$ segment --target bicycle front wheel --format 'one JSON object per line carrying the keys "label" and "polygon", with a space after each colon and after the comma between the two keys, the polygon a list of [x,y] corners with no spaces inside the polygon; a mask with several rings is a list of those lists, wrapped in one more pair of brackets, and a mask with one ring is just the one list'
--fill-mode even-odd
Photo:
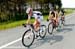
{"label": "bicycle front wheel", "polygon": [[34,41],[35,37],[35,35],[33,31],[32,32],[30,28],[29,30],[28,30],[23,34],[22,38],[22,42],[23,46],[28,47],[30,47]]}
{"label": "bicycle front wheel", "polygon": [[40,28],[39,32],[39,36],[42,38],[44,38],[46,34],[46,26],[45,25],[41,25]]}
{"label": "bicycle front wheel", "polygon": [[48,33],[51,34],[52,34],[54,27],[52,23],[49,23],[48,28]]}
{"label": "bicycle front wheel", "polygon": [[65,25],[65,20],[62,20],[62,24]]}

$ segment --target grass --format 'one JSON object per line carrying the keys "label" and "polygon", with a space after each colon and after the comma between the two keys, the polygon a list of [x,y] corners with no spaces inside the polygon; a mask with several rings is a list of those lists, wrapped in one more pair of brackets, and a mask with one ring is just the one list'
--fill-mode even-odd
{"label": "grass", "polygon": [[[9,23],[4,23],[0,24],[0,30],[2,30],[12,28],[19,26],[20,26],[25,23],[26,23],[26,20],[19,20],[21,21],[17,21]],[[33,24],[34,20],[34,19],[32,19],[31,21]]]}
{"label": "grass", "polygon": [[9,23],[4,24],[6,23],[4,23],[0,25],[0,30],[11,28],[18,26],[20,26],[23,22],[24,24],[25,20],[20,20],[22,21],[17,21]]}
{"label": "grass", "polygon": [[[16,27],[19,26],[20,26],[24,23],[26,23],[26,20],[19,20],[21,21],[9,22],[0,23],[0,30],[3,30]],[[66,15],[72,13],[74,11],[70,9],[71,10],[67,9],[64,9],[67,11],[66,14]],[[45,15],[44,18],[45,21],[48,17],[48,15]],[[31,21],[33,24],[34,20],[34,19],[32,19]]]}
{"label": "grass", "polygon": [[75,12],[75,9],[64,9],[66,12],[66,14],[69,14],[73,12],[74,10]]}

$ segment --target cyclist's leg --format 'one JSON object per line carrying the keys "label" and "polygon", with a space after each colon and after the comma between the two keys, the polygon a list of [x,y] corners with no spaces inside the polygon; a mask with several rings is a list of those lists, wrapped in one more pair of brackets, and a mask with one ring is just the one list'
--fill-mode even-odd
{"label": "cyclist's leg", "polygon": [[57,17],[55,21],[56,22],[56,26],[60,25],[59,24],[58,19]]}
{"label": "cyclist's leg", "polygon": [[33,25],[34,25],[35,32],[36,31],[38,31],[39,30],[40,22],[35,21]]}
{"label": "cyclist's leg", "polygon": [[33,25],[34,26],[34,30],[38,33],[34,33],[36,34],[35,38],[37,38],[39,36],[38,31],[40,27],[39,28],[40,24],[40,23],[35,21]]}
{"label": "cyclist's leg", "polygon": [[52,21],[55,26],[56,24],[56,19],[54,18],[52,18]]}
{"label": "cyclist's leg", "polygon": [[64,15],[62,15],[61,20],[65,21],[64,20]]}

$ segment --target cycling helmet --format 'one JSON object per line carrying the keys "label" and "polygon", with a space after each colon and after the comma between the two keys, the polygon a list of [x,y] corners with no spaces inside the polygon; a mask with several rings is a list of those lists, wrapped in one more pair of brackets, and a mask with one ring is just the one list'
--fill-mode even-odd
{"label": "cycling helmet", "polygon": [[27,7],[26,13],[28,14],[30,11],[31,10],[33,9],[29,7],[28,9]]}

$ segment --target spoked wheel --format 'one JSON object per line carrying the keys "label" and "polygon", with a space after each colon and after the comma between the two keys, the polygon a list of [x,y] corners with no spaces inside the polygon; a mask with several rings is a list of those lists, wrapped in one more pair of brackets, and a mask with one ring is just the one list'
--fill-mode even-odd
{"label": "spoked wheel", "polygon": [[48,33],[51,34],[52,34],[54,27],[52,23],[49,23],[48,28]]}
{"label": "spoked wheel", "polygon": [[65,25],[65,20],[62,20],[62,24]]}
{"label": "spoked wheel", "polygon": [[64,25],[65,23],[65,18],[63,16],[61,19],[61,24]]}
{"label": "spoked wheel", "polygon": [[32,29],[29,29],[23,34],[22,39],[22,44],[26,47],[30,47],[34,41],[35,37],[35,35],[33,31],[30,30]]}
{"label": "spoked wheel", "polygon": [[42,38],[44,38],[46,34],[46,26],[45,25],[41,25],[40,28],[39,32],[39,36]]}
{"label": "spoked wheel", "polygon": [[60,25],[59,26],[61,27],[65,25],[65,20],[60,20],[60,24],[59,22]]}

